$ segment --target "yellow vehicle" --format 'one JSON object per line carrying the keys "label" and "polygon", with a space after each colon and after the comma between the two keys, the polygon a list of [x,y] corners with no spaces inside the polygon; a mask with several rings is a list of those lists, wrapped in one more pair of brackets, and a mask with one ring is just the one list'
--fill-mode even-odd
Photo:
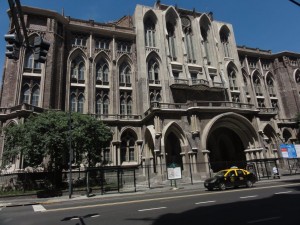
{"label": "yellow vehicle", "polygon": [[226,188],[237,187],[241,186],[252,187],[255,182],[257,182],[257,178],[256,175],[246,170],[234,167],[233,168],[222,170],[217,173],[212,177],[205,180],[204,185],[208,190],[212,190],[216,188],[220,189],[221,190],[225,190]]}

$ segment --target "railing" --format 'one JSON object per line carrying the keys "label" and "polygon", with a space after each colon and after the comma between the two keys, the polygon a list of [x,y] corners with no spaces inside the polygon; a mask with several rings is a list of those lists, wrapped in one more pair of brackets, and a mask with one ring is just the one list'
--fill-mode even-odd
{"label": "railing", "polygon": [[223,88],[224,86],[225,85],[221,82],[213,82],[213,86],[216,87]]}
{"label": "railing", "polygon": [[256,108],[261,111],[259,112],[262,113],[273,113],[271,114],[276,113],[278,112],[277,108],[271,108],[264,107],[260,108]]}
{"label": "railing", "polygon": [[189,80],[187,79],[181,79],[175,78],[174,80],[175,84],[183,84],[188,85],[189,84]]}
{"label": "railing", "polygon": [[143,116],[134,114],[133,115],[129,115],[113,114],[92,114],[90,115],[98,119],[103,120],[141,120]]}
{"label": "railing", "polygon": [[161,84],[160,80],[149,80],[149,84],[154,84],[158,85]]}
{"label": "railing", "polygon": [[198,84],[203,85],[209,86],[209,82],[207,80],[201,79],[192,79],[191,82],[192,85],[200,85]]}

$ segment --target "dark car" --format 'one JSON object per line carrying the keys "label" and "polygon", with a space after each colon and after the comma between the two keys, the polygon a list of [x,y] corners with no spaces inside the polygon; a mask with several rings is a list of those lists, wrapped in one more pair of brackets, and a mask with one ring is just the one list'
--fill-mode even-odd
{"label": "dark car", "polygon": [[233,187],[237,187],[241,186],[252,187],[255,182],[257,182],[257,177],[252,173],[246,170],[237,168],[231,168],[229,169],[221,170],[212,177],[205,180],[204,185],[208,190],[212,190],[215,188],[217,188],[221,190],[225,190],[226,188]]}

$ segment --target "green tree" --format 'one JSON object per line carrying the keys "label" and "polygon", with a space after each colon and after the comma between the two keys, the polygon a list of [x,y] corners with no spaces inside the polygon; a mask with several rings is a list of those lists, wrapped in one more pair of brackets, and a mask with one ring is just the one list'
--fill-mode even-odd
{"label": "green tree", "polygon": [[71,133],[69,129],[69,113],[58,111],[49,111],[47,112],[30,116],[23,124],[7,127],[5,130],[5,152],[3,157],[6,161],[17,154],[22,153],[24,160],[24,165],[35,167],[40,164],[45,157],[48,162],[47,167],[49,171],[60,171],[65,168],[68,168],[70,135],[71,134],[71,145],[76,157],[76,163],[80,164],[84,157],[86,157],[89,165],[94,165],[100,159],[99,157],[102,146],[111,140],[111,130],[100,121],[90,116],[77,113],[72,113],[71,118]]}

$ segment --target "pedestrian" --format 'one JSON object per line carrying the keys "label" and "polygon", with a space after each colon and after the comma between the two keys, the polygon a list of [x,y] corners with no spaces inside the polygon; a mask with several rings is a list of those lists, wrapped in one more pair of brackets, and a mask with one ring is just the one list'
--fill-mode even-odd
{"label": "pedestrian", "polygon": [[278,170],[276,166],[274,166],[272,170],[273,170],[273,176],[274,180],[275,178],[279,178],[280,180],[280,176]]}

